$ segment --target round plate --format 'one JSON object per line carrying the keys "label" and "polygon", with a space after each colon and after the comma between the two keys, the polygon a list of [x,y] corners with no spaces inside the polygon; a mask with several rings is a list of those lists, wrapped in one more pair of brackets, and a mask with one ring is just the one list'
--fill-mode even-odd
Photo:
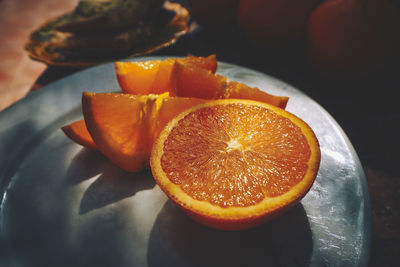
{"label": "round plate", "polygon": [[[117,167],[97,152],[85,149],[69,140],[59,128],[64,125],[82,117],[80,102],[82,91],[105,92],[119,91],[112,62],[74,74],[47,86],[0,113],[0,266],[287,266],[367,266],[371,237],[369,199],[364,174],[357,155],[345,134],[330,115],[320,106],[300,91],[287,84],[267,75],[246,68],[224,63],[219,64],[218,72],[230,78],[278,95],[290,96],[287,110],[302,118],[314,129],[321,146],[322,158],[319,172],[313,187],[301,202],[281,217],[254,229],[235,232],[213,230],[194,222],[181,212],[163,193],[155,183],[149,170],[136,173],[127,173]],[[146,60],[157,58],[140,58]]]}

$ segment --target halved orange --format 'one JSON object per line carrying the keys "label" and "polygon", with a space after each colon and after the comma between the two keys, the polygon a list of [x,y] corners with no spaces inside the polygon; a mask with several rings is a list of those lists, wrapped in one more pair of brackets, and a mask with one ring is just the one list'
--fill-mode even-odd
{"label": "halved orange", "polygon": [[146,96],[114,93],[92,93],[84,92],[82,96],[82,108],[88,132],[93,139],[99,150],[113,162],[125,170],[132,172],[137,171],[148,165],[152,146],[156,137],[163,127],[175,116],[191,106],[206,102],[202,99],[188,98],[175,98],[169,97],[168,93],[161,95],[144,95]]}
{"label": "halved orange", "polygon": [[72,140],[77,143],[87,148],[92,149],[97,149],[97,145],[94,142],[86,127],[85,121],[83,120],[78,120],[62,127],[63,132]]}
{"label": "halved orange", "polygon": [[171,58],[164,60],[138,61],[136,62],[115,62],[115,67],[117,79],[122,91],[125,93],[146,95],[144,94],[154,94],[163,93],[169,91],[168,84],[172,68],[175,61],[182,63],[180,64],[195,66],[200,68],[209,70],[215,73],[217,68],[217,62],[216,55],[211,55],[207,57],[188,56],[180,59],[175,59]]}
{"label": "halved orange", "polygon": [[267,93],[255,87],[251,87],[239,82],[232,81],[221,75],[215,74],[209,71],[193,66],[184,65],[177,62],[173,69],[171,82],[176,85],[169,86],[174,89],[177,96],[191,97],[195,97],[209,99],[246,99],[264,102],[285,109],[289,98],[285,96],[278,96]]}
{"label": "halved orange", "polygon": [[232,230],[244,229],[256,226],[273,218],[284,212],[297,203],[308,192],[316,177],[320,161],[320,150],[318,141],[313,131],[303,120],[284,110],[262,102],[247,100],[228,99],[230,100],[215,100],[190,108],[171,120],[161,132],[153,147],[150,162],[154,178],[163,191],[193,219],[208,226],[219,229]]}

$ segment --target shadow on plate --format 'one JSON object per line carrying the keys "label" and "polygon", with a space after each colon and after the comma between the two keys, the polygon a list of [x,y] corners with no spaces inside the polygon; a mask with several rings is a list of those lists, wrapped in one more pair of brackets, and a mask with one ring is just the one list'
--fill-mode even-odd
{"label": "shadow on plate", "polygon": [[[4,217],[0,222],[0,266],[48,267],[87,266],[131,266],[132,257],[126,257],[130,248],[136,241],[131,239],[137,229],[132,229],[132,219],[127,211],[130,207],[129,203],[119,203],[108,209],[101,210],[101,208],[129,197],[144,189],[153,188],[155,184],[149,171],[144,171],[136,173],[126,173],[97,152],[83,149],[77,153],[68,167],[65,176],[58,177],[57,172],[48,174],[54,166],[46,167],[48,165],[31,163],[7,192],[7,202],[2,210]],[[91,178],[95,179],[90,185],[82,183]],[[99,210],[90,214],[83,214],[95,209]]]}
{"label": "shadow on plate", "polygon": [[92,210],[97,209],[134,195],[138,192],[146,189],[150,189],[155,186],[155,182],[151,176],[151,173],[147,170],[136,173],[128,173],[114,165],[109,168],[97,179],[88,187],[83,196],[81,202],[79,213],[84,214]]}
{"label": "shadow on plate", "polygon": [[147,261],[149,266],[153,267],[160,266],[284,266],[309,266],[312,252],[312,234],[306,213],[301,203],[282,216],[270,222],[253,229],[240,231],[220,231],[205,227],[195,222],[185,215],[172,201],[168,201],[160,212],[151,232],[148,249]]}
{"label": "shadow on plate", "polygon": [[78,154],[73,158],[66,172],[65,179],[66,184],[71,186],[76,185],[99,174],[103,172],[107,165],[113,164],[102,154],[98,151],[82,148]]}
{"label": "shadow on plate", "polygon": [[73,159],[67,171],[65,180],[68,185],[75,185],[100,174],[100,175],[86,190],[83,195],[80,205],[79,214],[84,214],[93,210],[101,208],[118,201],[133,196],[138,192],[143,190],[152,188],[156,185],[149,170],[145,170],[134,173],[130,173],[123,170],[108,160],[107,158],[97,151],[82,149]]}

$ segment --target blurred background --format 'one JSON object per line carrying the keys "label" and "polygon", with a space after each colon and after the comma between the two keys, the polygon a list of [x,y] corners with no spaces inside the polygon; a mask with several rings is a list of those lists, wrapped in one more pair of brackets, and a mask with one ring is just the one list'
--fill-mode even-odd
{"label": "blurred background", "polygon": [[[228,62],[257,70],[282,80],[301,90],[315,100],[331,114],[344,130],[355,147],[365,171],[370,193],[373,224],[373,239],[370,266],[398,266],[397,256],[400,251],[400,176],[397,167],[400,160],[400,117],[398,98],[400,69],[398,65],[400,32],[399,1],[391,0],[274,0],[184,0],[178,2],[189,11],[186,28],[174,28],[168,36],[156,32],[158,38],[148,37],[146,45],[115,57],[123,59],[133,54],[155,56],[184,56],[190,54],[201,56],[216,54],[219,61]],[[79,0],[56,1],[52,0],[0,0],[0,111],[6,108],[32,92],[54,81],[91,66],[115,59],[108,56],[84,58],[85,53],[72,53],[67,49],[61,51],[61,57],[54,59],[52,49],[40,47],[37,40],[30,35],[34,31],[46,31],[42,25],[51,19],[76,9]],[[97,34],[108,36],[101,28]],[[43,42],[53,40],[46,34]],[[25,48],[29,42],[31,49],[29,53]],[[159,32],[165,32],[163,27]]]}

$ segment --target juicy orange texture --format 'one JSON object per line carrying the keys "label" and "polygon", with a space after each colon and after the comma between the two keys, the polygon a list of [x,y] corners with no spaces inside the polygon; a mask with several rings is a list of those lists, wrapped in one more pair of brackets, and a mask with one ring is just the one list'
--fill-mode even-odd
{"label": "juicy orange texture", "polygon": [[159,94],[169,92],[171,96],[187,97],[191,97],[207,99],[226,99],[231,98],[256,100],[277,106],[285,109],[289,98],[284,96],[276,96],[265,92],[255,87],[250,87],[242,83],[231,81],[224,76],[215,73],[217,68],[217,62],[215,54],[207,57],[196,57],[192,56],[180,59],[173,59],[131,62],[116,62],[115,66],[117,78],[122,91],[126,93],[143,95],[148,94]]}
{"label": "juicy orange texture", "polygon": [[176,96],[193,97],[208,99],[246,99],[260,101],[285,109],[289,98],[284,96],[276,96],[265,92],[256,87],[251,87],[245,84],[234,81],[231,81],[224,76],[212,73],[209,71],[193,66],[183,65],[178,62],[175,67],[172,73],[172,87]]}
{"label": "juicy orange texture", "polygon": [[153,146],[151,161],[153,176],[164,192],[184,210],[189,216],[206,225],[217,228],[234,230],[252,227],[270,219],[281,213],[299,201],[310,188],[317,174],[320,160],[319,144],[311,128],[304,122],[292,114],[264,103],[246,100],[216,100],[187,110],[171,121],[163,130]]}
{"label": "juicy orange texture", "polygon": [[[116,62],[115,64],[118,80],[124,92],[134,92],[140,94],[123,96],[119,94],[99,94],[83,93],[83,109],[86,121],[82,120],[74,122],[62,128],[66,135],[75,142],[91,149],[98,149],[120,167],[128,171],[136,171],[147,165],[151,148],[154,141],[164,125],[177,114],[187,108],[199,103],[203,103],[207,100],[231,98],[242,99],[252,99],[268,103],[282,108],[286,107],[288,97],[270,95],[256,88],[252,88],[244,84],[229,80],[224,76],[215,74],[217,67],[216,55],[205,57],[197,57],[191,56],[180,59],[173,59],[131,62]],[[178,95],[183,97],[170,98],[163,96],[150,95],[147,93],[161,93],[166,92],[174,96]]]}
{"label": "juicy orange texture", "polygon": [[117,79],[121,88],[124,93],[145,95],[146,94],[158,94],[170,91],[171,81],[171,73],[174,67],[175,60],[185,65],[196,66],[200,68],[208,70],[215,73],[217,66],[217,60],[215,55],[211,55],[207,57],[202,57],[190,56],[179,59],[175,59],[169,58],[165,60],[155,60],[131,62],[115,62],[115,68]]}
{"label": "juicy orange texture", "polygon": [[149,163],[151,149],[155,139],[163,127],[175,116],[184,110],[192,106],[205,102],[205,100],[192,98],[177,98],[169,97],[168,94],[158,95],[147,95],[143,96],[126,94],[112,93],[91,93],[85,92],[82,96],[82,107],[85,121],[88,130],[95,143],[100,151],[116,164],[127,171],[133,172],[141,169]]}

